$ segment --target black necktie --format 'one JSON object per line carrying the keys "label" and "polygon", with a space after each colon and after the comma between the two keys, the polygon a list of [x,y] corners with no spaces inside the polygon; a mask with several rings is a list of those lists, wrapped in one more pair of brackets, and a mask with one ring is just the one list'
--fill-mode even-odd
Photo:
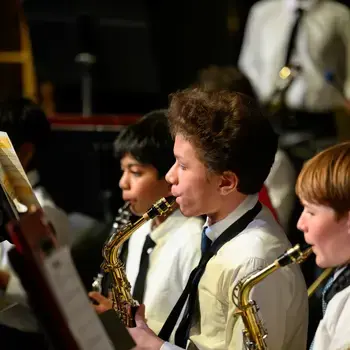
{"label": "black necktie", "polygon": [[294,47],[295,49],[296,43],[296,39],[299,27],[301,22],[302,16],[304,10],[299,8],[297,9],[296,10],[296,19],[293,27],[292,28],[286,54],[284,67],[285,66],[289,66],[290,64],[291,57]]}
{"label": "black necktie", "polygon": [[[222,246],[244,230],[260,211],[262,207],[259,201],[256,205],[228,228],[210,245],[207,251],[203,253],[200,261],[197,267],[190,274],[188,281],[184,290],[159,333],[159,337],[164,340],[168,341],[173,331],[187,300],[188,302],[183,316],[179,326],[175,334],[175,344],[185,349],[188,338],[192,322],[192,317],[195,309],[198,285],[208,262],[217,252]],[[205,238],[202,234],[202,243]]]}
{"label": "black necktie", "polygon": [[197,293],[196,293],[200,279],[205,270],[205,266],[210,259],[214,255],[209,252],[212,242],[206,234],[208,227],[204,227],[202,231],[201,243],[201,247],[202,257],[200,262],[198,266],[192,273],[189,278],[192,280],[191,287],[192,290],[190,291],[188,296],[188,300],[182,321],[181,322],[175,335],[175,342],[177,346],[185,347],[185,341],[188,339],[192,316],[193,315],[196,302]]}
{"label": "black necktie", "polygon": [[145,288],[146,279],[149,265],[149,258],[150,254],[155,246],[156,245],[154,241],[150,238],[149,234],[148,234],[145,241],[142,252],[140,262],[139,272],[136,280],[133,292],[133,298],[139,302],[139,303],[143,303]]}

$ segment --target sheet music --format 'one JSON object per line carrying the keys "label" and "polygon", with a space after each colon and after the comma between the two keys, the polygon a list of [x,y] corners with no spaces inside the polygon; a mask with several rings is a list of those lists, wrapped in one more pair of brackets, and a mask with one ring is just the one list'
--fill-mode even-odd
{"label": "sheet music", "polygon": [[0,132],[0,182],[6,194],[12,201],[19,213],[28,211],[26,210],[30,205],[34,205],[40,209],[40,205],[35,195],[25,172],[6,132]]}
{"label": "sheet music", "polygon": [[58,249],[50,256],[44,260],[44,270],[49,284],[66,319],[67,323],[81,350],[114,350],[114,349],[99,319],[91,305],[74,266],[72,260],[68,247],[64,247]]}

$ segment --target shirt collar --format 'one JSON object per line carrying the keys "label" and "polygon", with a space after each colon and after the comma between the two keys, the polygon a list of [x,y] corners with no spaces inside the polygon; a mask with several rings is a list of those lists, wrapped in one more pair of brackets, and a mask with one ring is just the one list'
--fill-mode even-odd
{"label": "shirt collar", "polygon": [[308,10],[322,0],[284,0],[286,4],[288,9],[293,11],[299,8],[304,10]]}
{"label": "shirt collar", "polygon": [[27,177],[31,186],[34,188],[35,186],[39,184],[40,180],[40,176],[38,171],[36,170],[32,170],[27,173]]}
{"label": "shirt collar", "polygon": [[334,280],[336,280],[341,273],[347,268],[350,266],[348,265],[345,265],[341,266],[335,269],[334,274]]}
{"label": "shirt collar", "polygon": [[253,195],[248,195],[246,199],[232,212],[223,219],[210,226],[208,224],[208,217],[203,227],[209,227],[206,231],[206,236],[214,242],[229,226],[235,222],[246,213],[246,212],[254,207],[258,200],[258,194]]}

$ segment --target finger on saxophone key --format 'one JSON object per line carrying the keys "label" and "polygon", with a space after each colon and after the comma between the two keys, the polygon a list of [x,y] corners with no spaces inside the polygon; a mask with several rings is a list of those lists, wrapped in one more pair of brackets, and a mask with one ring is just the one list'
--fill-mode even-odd
{"label": "finger on saxophone key", "polygon": [[97,292],[90,292],[88,295],[90,299],[97,302],[97,304],[92,304],[93,307],[98,314],[102,313],[108,310],[113,308],[113,304],[112,300],[105,297],[99,293]]}

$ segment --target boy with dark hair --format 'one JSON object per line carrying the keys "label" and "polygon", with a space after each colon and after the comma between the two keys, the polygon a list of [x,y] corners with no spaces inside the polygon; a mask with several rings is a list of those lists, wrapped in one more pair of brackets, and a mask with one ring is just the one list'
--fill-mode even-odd
{"label": "boy with dark hair", "polygon": [[[199,218],[187,218],[177,209],[165,217],[159,217],[146,223],[133,233],[128,243],[128,251],[126,259],[126,271],[127,277],[131,284],[133,297],[141,303],[147,305],[147,319],[152,330],[158,332],[185,286],[190,273],[199,261],[200,255],[200,235],[203,223]],[[170,133],[165,110],[150,112],[138,122],[125,128],[120,134],[115,142],[115,151],[120,157],[120,162],[123,173],[119,183],[124,201],[130,202],[130,209],[134,215],[143,215],[158,199],[170,195],[170,187],[164,178],[174,161],[173,150],[173,141]],[[112,307],[111,301],[100,294],[92,291],[89,296],[100,304],[94,306],[97,312],[102,312]]]}
{"label": "boy with dark hair", "polygon": [[[0,105],[0,131],[6,132],[10,139],[37,198],[46,216],[53,226],[58,241],[61,245],[70,244],[70,226],[68,217],[64,211],[57,207],[45,189],[40,183],[40,176],[38,170],[41,155],[45,152],[50,136],[50,125],[43,111],[34,103],[27,99],[22,99],[8,101]],[[42,335],[37,333],[38,327],[36,320],[26,304],[26,295],[17,276],[12,270],[8,261],[7,252],[14,246],[6,240],[0,243],[0,290],[4,290],[4,299],[10,306],[0,312],[0,337],[5,344],[9,338],[9,343],[14,349],[30,344],[39,349],[46,347],[45,341]]]}
{"label": "boy with dark hair", "polygon": [[[179,91],[173,95],[169,110],[169,119],[172,133],[175,137],[174,152],[176,160],[166,177],[182,213],[186,216],[206,215],[207,219],[202,237],[202,258],[195,273],[191,275],[188,286],[160,332],[160,339],[151,333],[142,317],[142,307],[137,316],[137,327],[128,330],[139,346],[151,349],[177,349],[181,348],[196,349],[244,349],[243,331],[244,326],[234,299],[234,289],[242,279],[271,263],[290,246],[288,239],[269,211],[261,206],[257,196],[271,168],[277,147],[277,138],[268,122],[262,115],[255,101],[239,93],[219,92],[205,92],[198,89]],[[308,303],[305,283],[298,266],[292,266],[277,271],[254,287],[250,297],[258,303],[260,317],[268,333],[267,346],[270,350],[300,350],[306,347]],[[178,313],[187,297],[188,301],[185,313],[175,334],[175,346],[168,343],[169,335],[178,319]]]}
{"label": "boy with dark hair", "polygon": [[[169,194],[169,185],[165,180],[165,175],[172,165],[174,160],[173,153],[173,141],[170,134],[166,114],[167,110],[157,110],[147,114],[138,122],[129,126],[122,131],[116,140],[114,146],[116,157],[121,159],[121,166],[123,174],[119,182],[120,187],[123,192],[123,199],[131,204],[131,211],[136,215],[142,215],[160,198]],[[128,173],[126,170],[130,170],[133,160],[152,170],[156,177],[157,182],[152,189],[148,188],[147,197],[151,195],[151,199],[141,195],[137,196],[139,198],[132,198],[128,193],[128,188],[129,184],[124,181]],[[137,171],[136,176],[141,177],[139,173]],[[135,171],[131,174],[135,175]]]}

